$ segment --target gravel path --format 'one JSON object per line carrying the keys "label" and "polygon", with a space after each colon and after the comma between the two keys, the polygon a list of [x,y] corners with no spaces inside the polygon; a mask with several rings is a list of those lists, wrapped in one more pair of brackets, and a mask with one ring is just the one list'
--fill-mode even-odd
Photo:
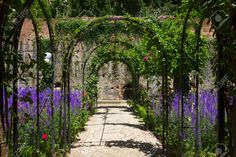
{"label": "gravel path", "polygon": [[117,102],[104,101],[99,103],[97,111],[95,115],[91,117],[86,126],[86,131],[79,134],[79,141],[72,144],[71,154],[67,155],[70,157],[136,157],[155,156],[159,157],[161,153],[161,144],[154,136],[151,132],[145,130],[142,123],[140,123],[136,116],[133,113],[125,101]]}

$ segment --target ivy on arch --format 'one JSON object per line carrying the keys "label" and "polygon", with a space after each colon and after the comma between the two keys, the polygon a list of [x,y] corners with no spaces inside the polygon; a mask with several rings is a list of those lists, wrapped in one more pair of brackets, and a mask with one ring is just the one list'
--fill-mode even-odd
{"label": "ivy on arch", "polygon": [[[180,39],[172,36],[168,32],[170,28],[174,33],[178,36],[179,30],[174,32],[178,23],[172,24],[172,20],[167,20],[167,22],[145,18],[135,18],[127,16],[125,17],[117,16],[113,17],[107,16],[109,17],[96,18],[86,24],[82,24],[77,30],[73,31],[73,35],[71,37],[73,40],[68,45],[64,60],[65,68],[70,69],[70,64],[74,51],[76,45],[79,42],[91,40],[97,40],[100,38],[96,38],[101,34],[105,34],[108,36],[114,34],[123,32],[124,33],[131,32],[131,34],[137,34],[149,41],[143,46],[148,49],[144,51],[153,51],[153,58],[152,62],[147,61],[147,68],[151,66],[155,67],[159,67],[157,71],[155,70],[150,73],[162,76],[162,95],[163,133],[163,150],[167,150],[164,146],[168,147],[168,130],[169,108],[169,104],[168,100],[169,92],[169,84],[168,86],[169,76],[174,76],[174,70],[179,69],[180,65],[179,59],[180,57],[178,44]],[[187,48],[187,51],[193,52],[191,43]],[[190,66],[188,69],[189,71],[194,69],[195,67]],[[195,60],[191,58],[190,53],[186,53],[191,60]],[[146,71],[146,74],[150,76],[149,71]],[[67,71],[65,76],[70,74]],[[170,64],[174,61],[175,65]],[[182,74],[177,71],[178,75]],[[104,28],[109,28],[108,31]],[[139,58],[139,61],[144,61]],[[190,34],[191,38],[192,36],[191,32]],[[99,27],[100,31],[97,30]],[[164,30],[167,32],[162,32]],[[115,40],[114,44],[117,42]]]}
{"label": "ivy on arch", "polygon": [[[89,73],[86,80],[85,90],[87,91],[90,100],[91,100],[97,97],[97,90],[98,72],[104,64],[108,63],[109,61],[120,62],[125,64],[128,68],[131,73],[132,78],[132,82],[134,89],[135,87],[133,94],[134,92],[134,97],[137,97],[137,91],[139,75],[137,66],[138,66],[136,62],[135,64],[134,58],[131,58],[120,53],[116,52],[112,51],[114,52],[107,52],[102,54],[104,55],[100,55],[93,58],[92,62],[89,66],[88,71]],[[97,79],[94,79],[95,78]],[[135,101],[135,98],[134,99]]]}
{"label": "ivy on arch", "polygon": [[[19,128],[18,121],[19,123],[18,107],[17,103],[20,98],[18,95],[18,82],[21,78],[20,79],[18,75],[20,69],[26,68],[23,70],[30,69],[36,65],[36,77],[37,81],[36,85],[37,109],[36,126],[37,130],[36,135],[36,147],[37,151],[36,154],[39,155],[40,151],[40,137],[41,135],[39,106],[40,108],[39,97],[39,54],[41,51],[41,40],[39,34],[40,31],[38,19],[34,12],[37,4],[38,9],[42,12],[42,16],[46,19],[47,26],[49,31],[49,37],[50,45],[52,50],[51,53],[54,54],[55,50],[54,33],[52,29],[52,25],[51,20],[50,11],[47,5],[44,1],[40,0],[36,1],[32,0],[18,1],[7,1],[3,0],[5,1],[1,1],[0,7],[1,17],[0,19],[1,23],[0,40],[1,44],[0,49],[1,59],[0,72],[1,70],[0,81],[0,101],[1,107],[4,107],[6,113],[1,113],[1,118],[2,122],[5,121],[2,125],[5,130],[6,134],[6,143],[9,147],[9,154],[14,155],[19,153]],[[23,62],[23,59],[18,52],[19,40],[20,35],[24,21],[28,18],[32,20],[34,34],[36,39],[37,57],[36,59],[31,59],[29,65]],[[3,91],[7,92],[7,88],[12,88],[13,97],[12,112],[9,109],[7,98],[7,93],[4,97]],[[6,64],[12,65],[13,69],[13,74],[12,76],[9,71],[7,71],[4,66],[6,62],[4,61],[12,57],[14,61]],[[13,130],[9,127],[8,116],[9,116],[8,112],[11,112]],[[52,155],[53,153],[54,146],[52,142]],[[53,102],[53,95],[51,98],[51,102]],[[16,20],[11,19],[16,16]],[[15,15],[15,13],[20,13],[19,15]],[[6,114],[6,118],[2,117]],[[11,75],[8,79],[6,77]],[[52,91],[53,89],[53,82],[52,84]],[[52,115],[52,122],[54,117]],[[54,65],[52,63],[52,68]],[[3,104],[3,99],[5,101]],[[4,126],[6,123],[6,127]],[[53,109],[53,103],[52,106]]]}

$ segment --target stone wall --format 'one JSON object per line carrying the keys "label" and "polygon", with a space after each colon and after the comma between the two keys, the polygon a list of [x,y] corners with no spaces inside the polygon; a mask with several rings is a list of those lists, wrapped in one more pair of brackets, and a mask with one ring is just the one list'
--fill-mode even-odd
{"label": "stone wall", "polygon": [[[100,99],[123,99],[125,90],[127,85],[131,84],[132,78],[128,70],[127,66],[121,63],[116,63],[110,62],[100,69],[99,74],[99,79],[98,86],[99,92],[98,94]],[[72,58],[71,81],[71,88],[81,89],[82,85],[83,66],[84,61],[87,57],[89,52],[97,45],[94,44],[90,45],[86,43],[79,42],[74,50],[74,54]],[[30,58],[36,59],[36,47],[35,36],[32,23],[30,20],[26,20],[24,23],[20,38],[19,48],[19,52],[22,56],[25,62],[29,62]],[[54,71],[55,75],[55,82],[61,82],[62,78],[62,60],[63,52],[58,50],[58,54],[55,57],[55,67]],[[29,72],[33,72],[34,76],[37,74],[34,66],[30,71],[27,72],[23,75],[26,79],[27,77],[26,82],[19,81],[20,85],[27,86],[36,86],[36,80],[28,77]],[[46,39],[48,38],[48,31],[44,25],[41,31],[42,36]],[[89,61],[85,70],[86,73],[89,63]],[[61,44],[58,43],[60,49]],[[94,56],[92,55],[91,59]],[[59,41],[62,42],[64,41]]]}
{"label": "stone wall", "polygon": [[129,71],[128,72],[128,67],[124,64],[123,63],[119,63],[109,62],[109,63],[105,65],[100,69],[99,73],[98,92],[98,97],[101,99],[124,99],[124,93],[128,84],[131,84],[132,78],[132,77]]}
{"label": "stone wall", "polygon": [[[100,98],[105,99],[122,99],[122,91],[124,94],[124,87],[130,80],[131,82],[131,77],[126,67],[122,64],[115,64],[110,62],[110,63],[106,65],[100,70],[99,74],[99,85],[98,83],[99,90],[99,94]],[[27,19],[24,22],[21,33],[19,47],[19,52],[27,63],[30,58],[36,59],[36,52],[35,35],[32,24],[31,20]],[[83,62],[85,58],[87,52],[96,45],[90,46],[86,45],[86,44],[82,42],[77,44],[72,61],[71,84],[72,88],[81,88],[82,80],[82,72]],[[55,71],[55,81],[61,81],[62,60],[61,56],[63,56],[63,52],[59,51],[55,59],[56,59],[54,73]],[[48,40],[49,35],[47,26],[45,22],[43,22],[42,27],[40,31],[40,36]],[[212,37],[212,32],[208,33],[211,25],[204,22],[203,28],[202,30],[202,34],[208,37]],[[28,78],[25,82],[20,81],[20,83],[29,86],[36,86],[36,80]],[[156,84],[159,82],[154,80],[154,82],[150,84],[151,93],[154,94],[156,93],[158,88]],[[147,80],[140,78],[140,86],[146,89]],[[34,66],[31,71],[34,75],[36,74]],[[95,18],[85,18],[86,21],[92,20]],[[27,77],[29,72],[27,72],[22,76]],[[105,72],[105,76],[103,76]],[[64,41],[59,41],[62,42]]]}

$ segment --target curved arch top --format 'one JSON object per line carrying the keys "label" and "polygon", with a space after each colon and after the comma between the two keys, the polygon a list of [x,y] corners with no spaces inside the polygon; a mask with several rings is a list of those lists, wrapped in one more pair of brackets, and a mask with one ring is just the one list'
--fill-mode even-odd
{"label": "curved arch top", "polygon": [[102,25],[104,26],[110,22],[113,21],[115,25],[117,21],[122,21],[126,22],[124,24],[125,27],[132,27],[137,29],[139,31],[135,31],[136,34],[147,35],[150,39],[154,40],[155,45],[158,49],[162,49],[160,42],[156,33],[157,23],[154,23],[154,21],[148,18],[140,18],[121,16],[104,16],[106,17],[97,18],[84,26],[81,27],[77,29],[74,33],[75,34],[73,38],[74,38],[69,45],[67,51],[68,49],[68,56],[73,55],[73,53],[74,49],[79,41],[82,40],[85,35],[88,34],[94,29]]}

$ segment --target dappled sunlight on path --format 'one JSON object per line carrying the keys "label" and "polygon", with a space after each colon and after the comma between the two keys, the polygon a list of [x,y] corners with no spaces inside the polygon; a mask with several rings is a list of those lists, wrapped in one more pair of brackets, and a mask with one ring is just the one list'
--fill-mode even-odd
{"label": "dappled sunlight on path", "polygon": [[130,157],[161,156],[161,144],[155,137],[151,132],[145,130],[143,126],[135,116],[125,101],[113,101],[102,101],[98,104],[98,108],[96,114],[92,117],[90,119],[86,126],[86,131],[79,134],[79,141],[73,143],[71,153],[67,156],[72,157]]}

